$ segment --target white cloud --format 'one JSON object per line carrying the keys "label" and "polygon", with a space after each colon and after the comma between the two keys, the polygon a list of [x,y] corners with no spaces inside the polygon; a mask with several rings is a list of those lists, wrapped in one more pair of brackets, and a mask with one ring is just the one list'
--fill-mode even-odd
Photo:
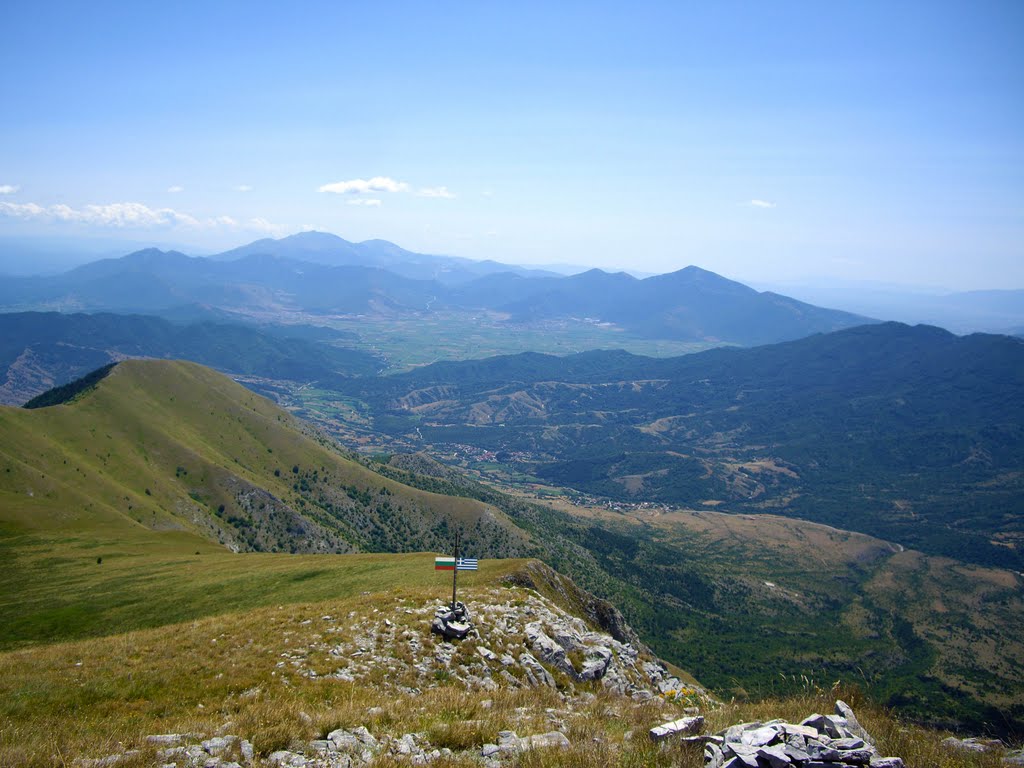
{"label": "white cloud", "polygon": [[382,200],[375,198],[358,198],[346,201],[346,204],[370,207],[380,207],[382,204]]}
{"label": "white cloud", "polygon": [[24,219],[45,218],[66,222],[118,227],[146,227],[176,225],[199,226],[199,222],[193,217],[169,208],[153,209],[141,203],[116,203],[104,205],[87,205],[79,210],[63,204],[58,204],[45,207],[32,203],[20,204],[0,203],[0,214]]}
{"label": "white cloud", "polygon": [[171,185],[167,190],[167,192],[172,194],[179,193],[184,191],[184,187],[179,185]]}
{"label": "white cloud", "polygon": [[439,186],[437,187],[421,188],[416,194],[421,197],[453,199],[457,196],[444,186]]}
{"label": "white cloud", "polygon": [[253,190],[253,186],[246,184],[242,184],[234,187],[235,191],[245,193],[249,192]]}
{"label": "white cloud", "polygon": [[35,218],[46,214],[46,209],[33,203],[29,203],[23,204],[0,202],[0,213],[12,217],[26,219]]}
{"label": "white cloud", "polygon": [[776,203],[768,201],[759,199],[751,199],[748,204],[750,206],[765,209],[776,208]]}
{"label": "white cloud", "polygon": [[391,193],[408,191],[409,187],[407,183],[398,181],[389,177],[378,176],[370,179],[355,179],[327,184],[320,186],[318,191],[339,194],[359,194],[387,192]]}
{"label": "white cloud", "polygon": [[212,217],[201,220],[191,215],[169,208],[154,209],[140,203],[115,203],[103,205],[86,205],[80,208],[73,208],[62,203],[46,207],[33,203],[24,204],[0,202],[0,215],[23,219],[38,219],[105,227],[126,228],[184,227],[201,230],[227,229],[278,234],[284,232],[283,228],[261,218],[251,218],[243,222],[226,215]]}
{"label": "white cloud", "polygon": [[17,193],[20,189],[20,187],[16,185],[2,184],[4,185],[0,185],[0,194],[4,195]]}

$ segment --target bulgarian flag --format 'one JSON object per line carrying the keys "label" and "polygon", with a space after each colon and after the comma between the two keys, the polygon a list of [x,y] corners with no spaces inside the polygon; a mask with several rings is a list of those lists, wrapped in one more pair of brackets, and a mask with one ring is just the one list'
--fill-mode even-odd
{"label": "bulgarian flag", "polygon": [[454,557],[448,556],[435,557],[435,570],[449,570],[454,571],[456,568],[456,561]]}

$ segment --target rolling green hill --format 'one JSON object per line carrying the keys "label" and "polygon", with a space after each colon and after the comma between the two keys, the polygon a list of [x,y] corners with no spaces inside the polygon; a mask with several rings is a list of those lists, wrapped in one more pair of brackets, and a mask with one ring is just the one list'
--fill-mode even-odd
{"label": "rolling green hill", "polygon": [[[20,551],[43,551],[55,541],[79,557],[101,557],[105,547],[121,548],[128,541],[156,551],[164,540],[191,552],[208,553],[214,543],[235,551],[301,552],[418,551],[447,548],[455,525],[465,529],[466,544],[478,557],[520,555],[533,550],[527,536],[496,509],[474,500],[443,497],[384,478],[342,454],[291,416],[218,373],[188,362],[128,361],[117,365],[96,387],[68,403],[35,410],[0,407],[0,532],[10,597],[39,577],[37,560],[22,568]],[[64,610],[81,610],[71,594],[58,597],[47,609],[57,625]],[[21,609],[8,599],[0,623],[8,632],[18,625]],[[50,636],[47,618],[38,618],[38,637]]]}

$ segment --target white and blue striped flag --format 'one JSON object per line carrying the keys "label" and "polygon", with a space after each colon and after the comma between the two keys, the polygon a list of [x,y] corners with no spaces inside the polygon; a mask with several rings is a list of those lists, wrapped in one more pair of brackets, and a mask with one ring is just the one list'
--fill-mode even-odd
{"label": "white and blue striped flag", "polygon": [[460,557],[457,561],[457,570],[478,570],[478,560],[475,558],[464,558]]}

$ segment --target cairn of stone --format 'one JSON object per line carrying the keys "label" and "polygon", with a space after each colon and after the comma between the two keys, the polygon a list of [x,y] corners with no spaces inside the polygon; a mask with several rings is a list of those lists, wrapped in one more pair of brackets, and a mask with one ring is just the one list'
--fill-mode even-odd
{"label": "cairn of stone", "polygon": [[466,605],[458,600],[453,608],[449,605],[438,606],[435,610],[435,614],[431,624],[431,631],[442,636],[446,639],[464,639],[473,628],[471,617]]}
{"label": "cairn of stone", "polygon": [[704,761],[706,768],[886,768],[904,768],[902,758],[881,756],[871,737],[860,725],[850,707],[842,701],[837,701],[834,715],[813,714],[797,725],[778,720],[765,723],[756,722],[734,725],[714,736],[696,736],[686,740],[702,740],[705,744]]}

